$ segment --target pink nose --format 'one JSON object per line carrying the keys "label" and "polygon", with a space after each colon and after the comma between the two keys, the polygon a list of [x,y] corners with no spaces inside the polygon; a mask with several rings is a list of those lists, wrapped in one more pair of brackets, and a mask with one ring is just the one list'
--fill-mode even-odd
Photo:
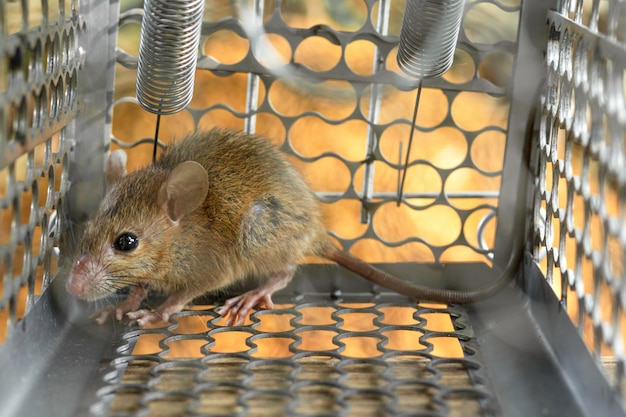
{"label": "pink nose", "polygon": [[71,272],[66,286],[68,291],[76,296],[80,296],[84,295],[85,290],[86,286],[85,277],[87,270],[87,265],[90,261],[89,255],[83,254],[79,258],[76,262]]}

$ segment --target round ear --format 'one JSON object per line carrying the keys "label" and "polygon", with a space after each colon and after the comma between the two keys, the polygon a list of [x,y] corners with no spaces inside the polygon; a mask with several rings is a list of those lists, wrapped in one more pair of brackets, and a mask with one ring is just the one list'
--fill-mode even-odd
{"label": "round ear", "polygon": [[120,149],[115,151],[110,154],[107,160],[106,167],[106,183],[107,189],[120,180],[124,176],[126,175],[126,170],[127,154],[122,150]]}
{"label": "round ear", "polygon": [[188,161],[180,164],[172,170],[165,183],[161,186],[157,200],[157,204],[164,212],[172,222],[176,223],[185,215],[193,211],[201,205],[205,198],[208,192],[208,175],[203,166],[194,161]]}

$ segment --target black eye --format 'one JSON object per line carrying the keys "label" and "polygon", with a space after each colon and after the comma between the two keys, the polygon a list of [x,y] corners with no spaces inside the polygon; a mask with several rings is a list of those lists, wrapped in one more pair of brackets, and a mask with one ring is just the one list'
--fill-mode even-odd
{"label": "black eye", "polygon": [[128,232],[123,233],[116,238],[113,244],[114,249],[121,251],[127,252],[136,249],[139,243],[139,239],[135,234]]}

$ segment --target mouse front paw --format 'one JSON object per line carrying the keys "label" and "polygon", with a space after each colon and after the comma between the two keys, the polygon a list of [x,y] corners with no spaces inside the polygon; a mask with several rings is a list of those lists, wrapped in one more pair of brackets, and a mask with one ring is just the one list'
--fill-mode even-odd
{"label": "mouse front paw", "polygon": [[114,320],[121,321],[127,313],[137,310],[141,304],[142,300],[146,297],[148,290],[145,286],[140,285],[133,287],[127,298],[123,302],[116,306],[111,306],[100,311],[95,314],[90,318],[100,325],[102,325],[108,321],[110,317],[114,317]]}
{"label": "mouse front paw", "polygon": [[110,317],[114,317],[115,315],[116,308],[114,307],[110,307],[99,311],[91,316],[91,320],[95,321],[98,325],[103,325],[108,321]]}
{"label": "mouse front paw", "polygon": [[157,310],[139,309],[139,310],[128,312],[124,315],[131,320],[136,321],[139,326],[143,327],[147,325],[162,322],[169,322],[170,315],[166,313],[162,313]]}

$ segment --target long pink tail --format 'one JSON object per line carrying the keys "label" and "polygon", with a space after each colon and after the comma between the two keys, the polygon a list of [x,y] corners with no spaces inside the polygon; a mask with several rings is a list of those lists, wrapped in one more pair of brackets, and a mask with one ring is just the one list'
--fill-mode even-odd
{"label": "long pink tail", "polygon": [[[497,280],[495,284],[484,289],[473,291],[461,291],[431,288],[400,279],[365,262],[346,252],[340,250],[334,247],[330,247],[323,256],[329,259],[376,284],[404,295],[421,300],[446,303],[466,304],[484,299],[494,294],[510,281],[510,277],[506,276]],[[510,275],[506,273],[502,275]]]}

